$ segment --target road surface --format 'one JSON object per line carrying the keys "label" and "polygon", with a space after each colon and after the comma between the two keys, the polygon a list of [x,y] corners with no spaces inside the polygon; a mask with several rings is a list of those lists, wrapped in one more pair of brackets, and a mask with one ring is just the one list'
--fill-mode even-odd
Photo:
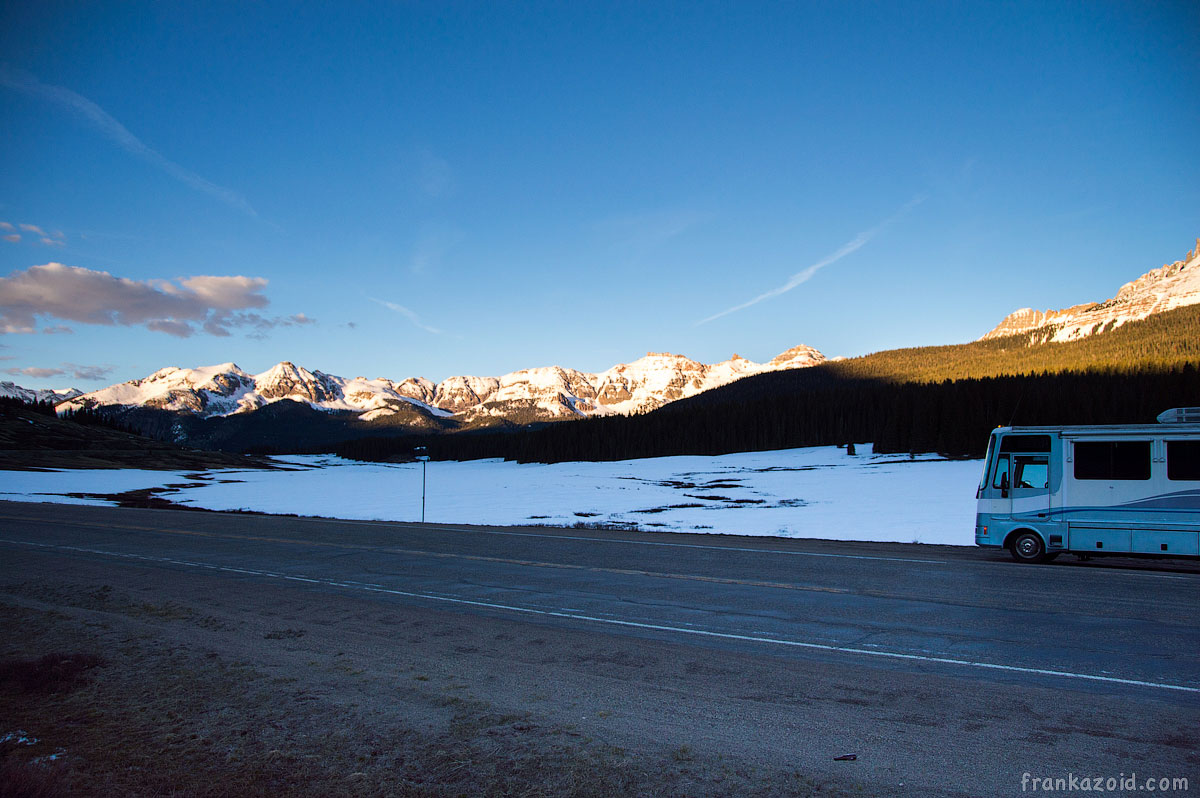
{"label": "road surface", "polygon": [[[11,599],[54,606],[53,596],[91,584],[135,592],[141,600],[197,608],[227,621],[186,644],[237,652],[253,666],[278,667],[284,654],[264,650],[263,636],[228,635],[220,629],[272,624],[305,633],[301,657],[326,646],[350,651],[367,671],[386,668],[397,650],[414,669],[453,680],[493,707],[531,711],[542,722],[572,728],[628,751],[686,751],[686,757],[803,774],[827,790],[878,794],[1029,795],[1030,777],[1184,777],[1200,792],[1200,564],[1186,561],[1105,560],[1022,567],[1001,554],[970,548],[564,529],[468,527],[0,502],[0,580]],[[35,595],[32,584],[63,587]]]}

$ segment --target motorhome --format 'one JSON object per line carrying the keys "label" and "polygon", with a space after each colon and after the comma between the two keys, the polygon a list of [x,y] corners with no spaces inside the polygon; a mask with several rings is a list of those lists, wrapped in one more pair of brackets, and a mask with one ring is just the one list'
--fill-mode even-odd
{"label": "motorhome", "polygon": [[1178,408],[1161,413],[1156,424],[1087,426],[1014,426],[997,428],[990,436],[983,475],[977,493],[976,545],[1007,548],[1015,560],[1026,563],[1047,562],[1068,551],[1082,556],[1116,554],[1200,557],[1200,408]]}

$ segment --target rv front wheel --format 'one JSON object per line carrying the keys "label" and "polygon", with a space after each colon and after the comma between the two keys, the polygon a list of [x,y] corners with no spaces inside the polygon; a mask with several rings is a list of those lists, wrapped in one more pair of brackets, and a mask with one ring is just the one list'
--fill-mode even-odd
{"label": "rv front wheel", "polygon": [[1014,560],[1023,563],[1041,563],[1047,560],[1044,543],[1039,535],[1030,531],[1019,534],[1013,538],[1010,544],[1010,551]]}

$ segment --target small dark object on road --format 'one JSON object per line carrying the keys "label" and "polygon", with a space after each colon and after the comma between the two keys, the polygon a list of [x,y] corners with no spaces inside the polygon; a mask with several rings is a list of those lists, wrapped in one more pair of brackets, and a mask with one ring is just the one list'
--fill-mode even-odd
{"label": "small dark object on road", "polygon": [[854,761],[858,758],[856,754],[846,754],[834,757],[834,761]]}

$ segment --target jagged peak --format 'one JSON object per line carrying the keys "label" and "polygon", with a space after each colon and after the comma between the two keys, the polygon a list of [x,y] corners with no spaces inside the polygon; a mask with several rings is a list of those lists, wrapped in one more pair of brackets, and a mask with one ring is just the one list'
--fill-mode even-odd
{"label": "jagged peak", "polygon": [[462,414],[469,422],[476,415],[503,416],[510,406],[524,412],[544,412],[560,418],[565,410],[571,414],[630,412],[652,408],[761,371],[813,365],[825,358],[817,351],[802,344],[764,367],[735,353],[728,361],[707,365],[676,353],[652,352],[632,363],[618,364],[599,374],[553,365],[515,371],[500,377],[451,376],[436,384],[422,377],[411,377],[399,382],[384,378],[369,380],[363,377],[348,379],[317,370],[313,372],[287,359],[256,375],[247,375],[232,362],[198,369],[163,368],[149,379],[116,385],[87,395],[95,404],[140,405],[210,416],[247,412],[285,398],[306,402],[319,409],[363,413],[368,421],[391,413],[396,398],[422,406],[435,415]]}
{"label": "jagged peak", "polygon": [[262,373],[255,375],[255,381],[270,381],[287,377],[305,379],[311,379],[316,377],[315,373],[290,361],[284,360],[276,364]]}
{"label": "jagged peak", "polygon": [[1178,307],[1200,303],[1200,268],[1195,268],[1200,257],[1200,238],[1195,247],[1184,259],[1150,270],[1133,280],[1122,285],[1112,298],[1101,302],[1089,302],[1062,309],[1041,311],[1030,308],[1022,308],[1009,314],[980,340],[1038,331],[1038,340],[1063,341],[1073,340]]}
{"label": "jagged peak", "polygon": [[823,362],[827,359],[819,350],[804,344],[800,344],[781,353],[768,362],[768,367],[777,367],[783,364],[801,362],[811,365]]}

